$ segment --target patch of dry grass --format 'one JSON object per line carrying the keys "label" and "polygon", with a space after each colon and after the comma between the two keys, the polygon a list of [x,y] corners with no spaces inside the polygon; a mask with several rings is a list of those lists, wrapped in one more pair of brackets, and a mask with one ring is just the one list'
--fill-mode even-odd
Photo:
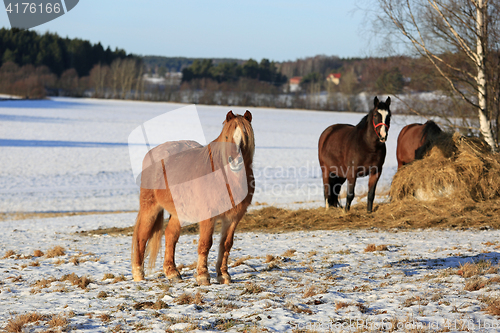
{"label": "patch of dry grass", "polygon": [[68,281],[73,285],[77,286],[83,289],[86,289],[89,284],[93,282],[92,279],[86,276],[78,277],[79,276],[74,273],[70,273],[72,274],[67,274],[63,276],[60,280],[61,281]]}
{"label": "patch of dry grass", "polygon": [[464,290],[469,291],[476,291],[481,289],[488,285],[488,280],[483,278],[477,277],[478,276],[471,278],[467,281],[465,285]]}
{"label": "patch of dry grass", "polygon": [[104,299],[108,297],[109,295],[104,291],[100,291],[97,295],[96,297],[99,298]]}
{"label": "patch of dry grass", "polygon": [[56,281],[56,279],[52,277],[50,277],[46,279],[42,279],[37,281],[30,286],[41,289],[50,287],[51,283]]}
{"label": "patch of dry grass", "polygon": [[17,254],[12,250],[8,250],[4,255],[2,258],[2,259],[6,259],[12,256],[14,256]]}
{"label": "patch of dry grass", "polygon": [[46,255],[45,253],[46,258],[52,258],[65,255],[65,250],[63,247],[59,246],[54,246],[54,247],[48,250],[47,249]]}
{"label": "patch of dry grass", "polygon": [[115,278],[115,275],[111,273],[105,273],[102,280],[113,279]]}
{"label": "patch of dry grass", "polygon": [[364,252],[368,252],[383,251],[388,251],[388,246],[386,245],[380,245],[376,246],[375,244],[368,244],[366,248],[365,247]]}
{"label": "patch of dry grass", "polygon": [[116,283],[126,281],[126,277],[124,275],[120,275],[120,276],[115,277],[112,282],[112,283]]}
{"label": "patch of dry grass", "polygon": [[282,257],[284,257],[288,258],[294,256],[296,251],[295,249],[289,249],[285,251],[282,255]]}
{"label": "patch of dry grass", "polygon": [[500,316],[500,298],[488,298],[484,299],[480,299],[487,304],[487,306],[484,310],[489,314],[496,316]]}
{"label": "patch of dry grass", "polygon": [[245,263],[246,260],[253,259],[254,257],[250,255],[240,258],[233,263],[232,266],[232,267],[236,267],[241,265]]}
{"label": "patch of dry grass", "polygon": [[197,292],[194,296],[190,293],[184,292],[184,293],[177,297],[174,301],[176,303],[180,305],[193,304],[200,305],[204,303],[204,301],[203,297],[200,292]]}
{"label": "patch of dry grass", "polygon": [[[248,212],[244,216],[238,226],[238,232],[257,231],[268,233],[276,233],[306,230],[351,230],[368,229],[375,227],[380,230],[405,229],[418,229],[435,228],[442,229],[481,228],[487,226],[496,229],[500,229],[500,198],[476,202],[472,200],[463,201],[446,198],[437,199],[431,203],[419,201],[414,198],[408,198],[403,200],[376,204],[372,214],[366,213],[366,203],[362,203],[352,206],[350,211],[347,215],[341,208],[331,208],[327,210],[325,208],[290,210],[274,207],[268,207]],[[91,235],[104,232],[108,234],[133,234],[133,226],[116,231],[112,229],[104,230],[87,231],[81,235]],[[193,224],[182,228],[182,234],[193,234],[198,232],[198,224]],[[350,254],[349,250],[341,250],[338,254]]]}
{"label": "patch of dry grass", "polygon": [[479,261],[474,263],[468,262],[459,265],[459,269],[457,270],[457,274],[465,278],[468,278],[480,275],[491,274],[495,274],[498,270],[498,266],[492,266],[491,261]]}
{"label": "patch of dry grass", "polygon": [[275,256],[268,254],[267,253],[266,258],[264,262],[267,263],[269,263],[275,260],[276,258]]}
{"label": "patch of dry grass", "polygon": [[11,318],[8,320],[6,325],[4,329],[8,332],[23,332],[23,330],[24,326],[30,323],[36,323],[43,320],[46,320],[46,317],[35,312],[31,312],[33,313],[28,313],[20,315],[16,316],[18,317]]}
{"label": "patch of dry grass", "polygon": [[299,314],[304,313],[310,315],[314,314],[312,313],[314,312],[310,309],[306,307],[294,304],[290,302],[288,302],[285,304],[285,308],[291,311]]}
{"label": "patch of dry grass", "polygon": [[249,294],[256,294],[265,291],[265,289],[259,285],[255,283],[251,282],[247,282],[245,285],[245,288],[242,294],[240,295]]}
{"label": "patch of dry grass", "polygon": [[57,314],[59,315],[55,315],[48,321],[48,325],[52,328],[59,327],[61,327],[63,331],[66,328],[69,323],[68,318],[61,314]]}
{"label": "patch of dry grass", "polygon": [[306,290],[303,295],[303,298],[306,298],[314,296],[322,292],[318,287],[313,285]]}
{"label": "patch of dry grass", "polygon": [[166,309],[169,307],[166,303],[160,300],[159,300],[155,302],[148,301],[144,302],[139,302],[133,305],[134,310],[151,309],[155,310]]}
{"label": "patch of dry grass", "polygon": [[98,316],[97,316],[102,322],[107,323],[111,320],[111,316],[108,314],[102,314]]}

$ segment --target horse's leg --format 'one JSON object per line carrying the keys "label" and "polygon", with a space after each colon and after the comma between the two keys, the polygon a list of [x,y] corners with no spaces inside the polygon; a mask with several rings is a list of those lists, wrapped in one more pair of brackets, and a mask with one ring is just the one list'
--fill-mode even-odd
{"label": "horse's leg", "polygon": [[155,229],[160,228],[163,222],[163,211],[157,202],[152,191],[145,190],[141,189],[140,200],[140,207],[136,221],[132,242],[132,273],[134,281],[140,281],[144,279],[144,259],[146,250],[146,246],[151,237],[155,234]]}
{"label": "horse's leg", "polygon": [[181,229],[179,220],[177,216],[171,215],[169,221],[165,230],[165,256],[164,263],[163,267],[165,276],[170,280],[175,281],[181,280],[181,276],[176,267],[175,262],[175,247],[180,235],[180,229]]}
{"label": "horse's leg", "polygon": [[367,201],[367,208],[368,214],[372,212],[374,197],[375,199],[375,194],[376,186],[380,177],[382,169],[377,171],[370,174],[368,183],[369,189]]}
{"label": "horse's leg", "polygon": [[228,260],[229,254],[233,244],[234,237],[234,233],[237,225],[242,216],[238,216],[234,221],[227,220],[223,220],[222,223],[220,244],[219,249],[218,260],[216,265],[217,279],[220,284],[230,284],[231,278],[228,272]]}
{"label": "horse's leg", "polygon": [[335,175],[334,174],[330,174],[329,182],[330,194],[329,198],[328,199],[328,203],[330,206],[337,207],[341,207],[340,203],[338,199],[340,194],[341,188],[346,179]]}
{"label": "horse's leg", "polygon": [[330,187],[330,173],[326,167],[327,166],[321,165],[323,182],[324,188],[325,208],[328,209],[330,205],[329,203],[330,193],[331,192]]}
{"label": "horse's leg", "polygon": [[355,191],[356,178],[355,177],[353,178],[348,178],[347,181],[347,194],[346,201],[345,210],[347,213],[350,209],[350,207],[355,195],[354,191]]}
{"label": "horse's leg", "polygon": [[214,229],[215,221],[214,219],[209,219],[200,222],[199,226],[200,230],[200,235],[198,249],[198,254],[197,275],[196,280],[198,285],[210,285],[210,276],[208,270],[207,263],[207,259],[210,249],[212,245],[212,237]]}

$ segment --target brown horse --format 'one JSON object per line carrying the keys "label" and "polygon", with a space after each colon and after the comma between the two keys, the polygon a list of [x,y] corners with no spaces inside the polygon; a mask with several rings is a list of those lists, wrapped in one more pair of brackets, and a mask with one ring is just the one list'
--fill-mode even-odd
{"label": "brown horse", "polygon": [[228,270],[228,258],[236,228],[251,202],[254,190],[254,180],[252,165],[255,146],[253,130],[251,124],[252,114],[248,111],[242,116],[229,111],[226,116],[222,131],[218,137],[208,145],[204,147],[193,141],[167,142],[151,150],[144,159],[140,193],[140,208],[136,221],[132,243],[132,272],[135,282],[144,279],[144,258],[150,252],[149,268],[154,267],[162,236],[163,210],[167,211],[170,216],[165,232],[165,256],[163,268],[166,278],[173,280],[180,280],[181,276],[175,265],[175,247],[179,238],[181,226],[199,222],[200,235],[198,248],[197,281],[198,285],[210,285],[210,279],[207,266],[207,258],[211,245],[215,222],[220,220],[222,227],[218,258],[216,266],[217,279],[219,283],[229,284],[231,280]]}
{"label": "brown horse", "polygon": [[433,121],[430,120],[423,124],[416,123],[405,126],[401,131],[398,137],[397,144],[397,152],[396,152],[398,164],[398,169],[404,165],[410,163],[416,159],[422,159],[426,152],[430,150],[434,144],[436,139],[442,132],[441,128]]}
{"label": "brown horse", "polygon": [[329,206],[336,207],[340,206],[338,198],[342,184],[347,180],[347,194],[345,210],[349,211],[351,203],[354,198],[354,190],[357,177],[364,177],[369,175],[368,212],[372,210],[376,186],[382,171],[382,167],[386,157],[386,141],[390,124],[391,112],[389,108],[391,100],[389,96],[385,102],[380,102],[376,96],[374,102],[374,108],[355,126],[344,124],[333,125],[324,130],[319,139],[318,155],[323,177],[325,203],[327,210]]}

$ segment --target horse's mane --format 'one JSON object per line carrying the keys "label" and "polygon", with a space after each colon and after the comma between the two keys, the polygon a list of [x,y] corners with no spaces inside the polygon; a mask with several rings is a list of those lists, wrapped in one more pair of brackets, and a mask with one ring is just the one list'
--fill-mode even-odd
{"label": "horse's mane", "polygon": [[356,126],[356,128],[362,129],[366,128],[367,125],[369,121],[368,122],[369,117],[371,119],[373,112],[374,109],[373,109],[369,111],[369,113],[364,116],[359,122]]}
{"label": "horse's mane", "polygon": [[415,159],[422,159],[425,154],[433,147],[436,140],[441,134],[443,132],[439,126],[433,121],[429,120],[424,124],[424,128],[422,132],[420,141],[424,140],[422,146],[418,148],[415,152]]}
{"label": "horse's mane", "polygon": [[439,136],[442,132],[441,128],[434,122],[434,121],[430,120],[424,124],[424,128],[421,135],[421,140],[425,138],[426,138],[426,142],[428,140],[433,141],[435,140],[437,136]]}

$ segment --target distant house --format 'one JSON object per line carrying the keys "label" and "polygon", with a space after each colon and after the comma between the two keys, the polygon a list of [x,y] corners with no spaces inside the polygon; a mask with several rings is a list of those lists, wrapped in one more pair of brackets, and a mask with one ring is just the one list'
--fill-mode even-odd
{"label": "distant house", "polygon": [[341,75],[340,73],[332,73],[328,75],[326,79],[328,81],[326,82],[332,83],[336,85],[339,85],[340,81]]}
{"label": "distant house", "polygon": [[289,81],[289,88],[290,92],[294,92],[299,90],[300,88],[300,83],[302,79],[302,77],[291,77]]}
{"label": "distant house", "polygon": [[157,85],[178,86],[179,86],[182,80],[182,73],[180,72],[168,72],[163,76],[161,76],[157,74],[149,74],[147,73],[143,75],[143,80],[149,83]]}

